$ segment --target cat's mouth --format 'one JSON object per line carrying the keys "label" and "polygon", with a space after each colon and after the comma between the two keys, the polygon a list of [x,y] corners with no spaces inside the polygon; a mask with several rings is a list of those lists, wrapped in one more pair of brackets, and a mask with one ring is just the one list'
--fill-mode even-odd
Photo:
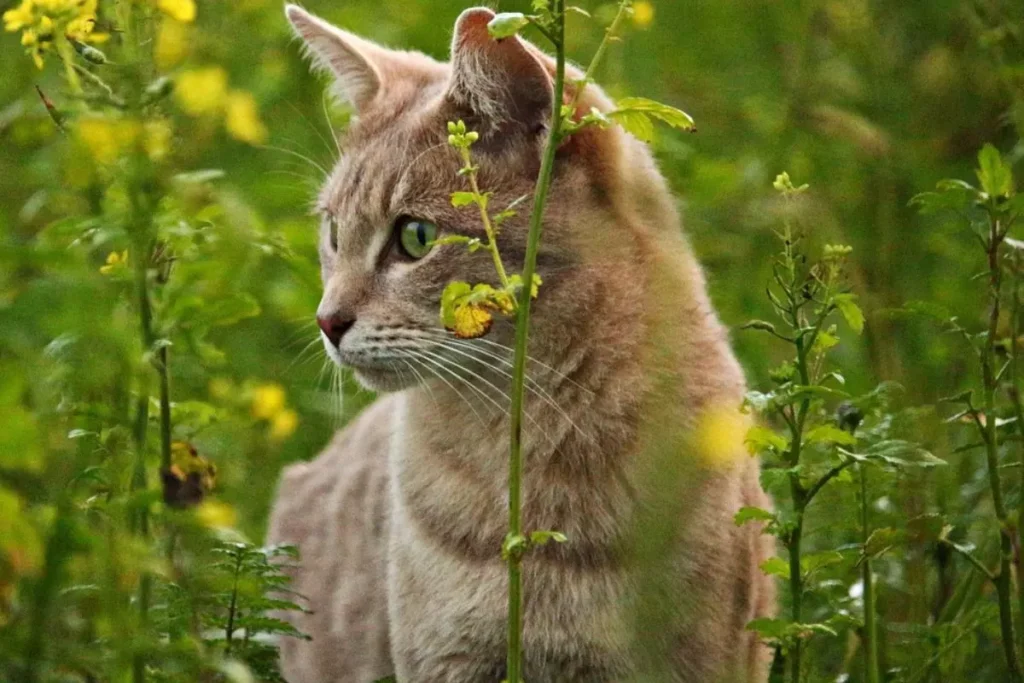
{"label": "cat's mouth", "polygon": [[339,348],[333,347],[329,344],[325,344],[327,354],[334,363],[352,371],[353,375],[362,386],[372,391],[383,392],[399,391],[414,385],[419,381],[414,367],[410,361],[410,355],[415,352],[411,349],[363,348],[347,348],[343,345]]}

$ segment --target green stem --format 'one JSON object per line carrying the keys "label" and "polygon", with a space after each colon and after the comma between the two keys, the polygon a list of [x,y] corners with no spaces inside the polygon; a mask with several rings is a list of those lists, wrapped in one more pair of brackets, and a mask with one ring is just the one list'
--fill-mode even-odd
{"label": "green stem", "polygon": [[866,468],[863,464],[859,467],[860,473],[860,499],[862,535],[862,541],[865,551],[865,556],[861,566],[863,587],[864,631],[863,635],[866,672],[866,682],[871,683],[880,683],[879,670],[875,594],[871,561],[867,554],[867,545],[870,534],[867,485],[867,473]]}
{"label": "green stem", "polygon": [[[787,545],[789,552],[789,567],[791,599],[791,620],[795,623],[801,623],[802,612],[803,579],[801,561],[801,547],[803,527],[803,508],[797,507],[796,523]],[[801,677],[802,643],[798,638],[793,644],[789,658],[791,683],[800,683]],[[798,490],[792,489],[794,497],[800,495]]]}
{"label": "green stem", "polygon": [[[510,445],[508,486],[509,502],[509,533],[514,536],[521,536],[522,429],[526,362],[532,297],[531,292],[534,278],[546,204],[551,185],[557,151],[562,140],[561,129],[562,121],[560,105],[563,99],[565,86],[564,0],[555,0],[555,32],[556,68],[549,136],[544,151],[541,168],[537,180],[523,272],[523,284],[517,314],[515,349],[511,382]],[[522,618],[521,553],[512,553],[508,560],[508,629],[507,680],[511,683],[519,683],[522,679],[522,646],[521,642]]]}
{"label": "green stem", "polygon": [[588,84],[592,82],[597,69],[603,59],[609,45],[618,32],[628,13],[628,9],[632,2],[620,2],[618,11],[612,23],[607,30],[586,71],[583,79],[576,84],[577,88],[570,107],[570,111],[575,111],[583,92]]}
{"label": "green stem", "polygon": [[1016,558],[1017,562],[1018,622],[1017,626],[1018,646],[1018,655],[1024,655],[1024,416],[1018,383],[1018,369],[1019,337],[1021,333],[1021,311],[1020,288],[1021,263],[1019,257],[1014,256],[1014,279],[1012,295],[1011,330],[1011,361],[1008,393],[1014,410],[1018,435],[1022,438],[1019,443],[1020,487],[1021,494],[1018,501]]}
{"label": "green stem", "polygon": [[468,147],[460,150],[462,155],[472,191],[480,199],[477,203],[481,219],[488,241],[486,247],[490,253],[502,287],[507,291],[510,287],[510,283],[497,246],[497,232],[493,225],[484,199],[479,187],[476,170],[472,163]]}
{"label": "green stem", "polygon": [[1013,551],[1009,520],[1003,496],[999,465],[999,438],[996,426],[997,415],[995,401],[998,381],[995,375],[995,346],[1001,307],[1002,268],[1000,262],[1000,248],[1005,235],[1001,230],[999,221],[993,218],[990,222],[989,238],[986,244],[989,270],[989,294],[990,302],[988,328],[982,354],[982,370],[984,389],[984,411],[985,419],[982,435],[985,443],[987,465],[994,509],[999,526],[1000,542],[1000,568],[995,580],[1000,616],[1001,637],[1011,681],[1018,683],[1022,680],[1019,663],[1017,659],[1011,599],[1011,565],[1013,558]]}

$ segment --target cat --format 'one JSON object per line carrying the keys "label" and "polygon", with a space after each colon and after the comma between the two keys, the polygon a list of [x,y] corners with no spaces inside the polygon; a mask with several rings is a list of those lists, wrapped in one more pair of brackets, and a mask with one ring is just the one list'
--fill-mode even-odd
{"label": "cat", "polygon": [[[508,396],[514,323],[500,318],[481,340],[457,340],[439,322],[439,297],[449,281],[495,282],[494,265],[485,253],[431,242],[444,235],[483,237],[479,212],[451,206],[451,193],[467,189],[458,153],[447,142],[446,122],[461,120],[481,137],[472,149],[481,187],[492,193],[489,206],[502,208],[533,192],[552,109],[554,60],[519,36],[494,41],[486,28],[495,13],[482,7],[464,11],[455,25],[450,63],[380,47],[289,4],[285,13],[315,66],[331,74],[335,94],[356,112],[339,161],[319,194],[320,252],[324,293],[317,313],[326,353],[381,397],[338,434],[317,460],[285,469],[271,517],[267,542],[296,544],[302,553],[293,588],[308,598],[312,612],[291,621],[312,640],[286,639],[281,648],[282,673],[292,683],[366,683],[393,674],[403,683],[502,681],[505,675],[507,598],[506,567],[499,554],[507,529]],[[770,507],[759,483],[759,464],[742,449],[744,377],[707,295],[703,273],[683,235],[674,202],[647,146],[617,127],[590,127],[568,138],[559,150],[537,268],[543,282],[534,305],[524,439],[523,528],[559,531],[569,540],[533,549],[524,559],[524,679],[530,683],[636,681],[765,682],[770,651],[744,625],[774,612],[773,582],[758,569],[773,547],[757,525],[735,526],[733,516],[741,506]],[[510,273],[522,270],[529,215],[524,211],[504,222],[497,242]],[[599,87],[588,84],[578,99],[580,113],[614,107]],[[569,98],[583,73],[569,67]]]}

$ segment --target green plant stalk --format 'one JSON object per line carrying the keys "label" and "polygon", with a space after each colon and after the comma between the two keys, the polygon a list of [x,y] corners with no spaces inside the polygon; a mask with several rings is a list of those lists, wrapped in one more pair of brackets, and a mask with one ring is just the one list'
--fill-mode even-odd
{"label": "green plant stalk", "polygon": [[[131,484],[131,490],[133,494],[146,489],[148,485],[145,460],[149,415],[149,388],[148,373],[144,373],[140,383],[134,432],[134,444],[136,452],[136,459]],[[148,349],[152,347],[153,340],[152,323],[152,312],[148,289],[148,256],[150,249],[145,239],[137,236],[135,242],[137,246],[134,253],[136,293],[141,335],[144,347]],[[148,572],[143,572],[140,577],[137,600],[140,628],[148,624],[148,613],[151,594],[151,577]],[[140,508],[134,516],[134,531],[144,538],[149,536],[149,512],[148,506]],[[143,683],[145,679],[145,658],[139,653],[134,653],[132,660],[132,679],[134,683]],[[144,236],[148,226],[136,221],[135,228]]]}
{"label": "green plant stalk", "polygon": [[632,0],[620,1],[618,11],[596,51],[586,71],[582,80],[576,83],[576,90],[569,110],[574,111],[587,85],[593,81],[596,71],[604,56],[609,45],[620,29],[622,24],[625,19],[632,4]]}
{"label": "green plant stalk", "polygon": [[45,547],[43,570],[35,586],[28,640],[24,650],[25,668],[23,678],[24,683],[36,683],[41,680],[41,669],[45,662],[44,651],[50,625],[51,607],[59,591],[62,573],[71,553],[74,543],[72,522],[69,514],[72,507],[67,493],[63,492],[57,507],[56,516]]}
{"label": "green plant stalk", "polygon": [[[486,247],[490,253],[502,287],[507,291],[510,287],[508,277],[497,246],[497,232],[493,225],[488,212],[486,203],[481,199],[477,204],[484,229],[488,240]],[[461,148],[460,150],[472,191],[479,198],[485,197],[480,190],[475,168],[472,164],[469,148]]]}
{"label": "green plant stalk", "polygon": [[[1021,263],[1019,256],[1015,254],[1013,270],[1014,276],[1012,295],[1011,324],[1011,353],[1009,371],[1009,386],[1008,393],[1014,412],[1018,434],[1021,438],[1018,449],[1020,484],[1020,491],[1024,492],[1024,409],[1021,400],[1018,382],[1018,370],[1019,338],[1021,334],[1021,301],[1020,297]],[[1019,496],[1017,521],[1018,547],[1016,555],[1017,563],[1018,621],[1017,625],[1018,655],[1024,655],[1024,494]]]}
{"label": "green plant stalk", "polygon": [[1013,557],[1013,549],[1007,512],[1003,496],[998,454],[999,444],[996,423],[997,418],[995,400],[998,383],[995,372],[995,344],[1001,307],[1002,271],[1000,261],[1000,247],[1005,237],[1001,230],[999,220],[990,217],[989,237],[986,245],[989,273],[989,292],[990,304],[987,334],[982,352],[982,370],[984,390],[984,422],[982,434],[985,445],[987,466],[995,513],[999,524],[1000,542],[1000,569],[995,582],[999,605],[1001,637],[1011,681],[1018,683],[1022,680],[1020,665],[1017,659],[1011,598],[1011,565]]}
{"label": "green plant stalk", "polygon": [[241,566],[244,558],[243,551],[239,551],[234,570],[233,584],[225,635],[225,656],[231,653],[233,642],[233,635],[235,628],[235,622],[237,610],[238,584],[241,571]]}
{"label": "green plant stalk", "polygon": [[867,481],[867,474],[866,467],[862,464],[858,467],[860,475],[860,506],[862,533],[862,540],[865,550],[865,556],[861,566],[863,587],[864,633],[864,658],[866,670],[866,682],[871,683],[879,683],[880,679],[879,669],[875,593],[871,559],[866,555],[867,544],[870,534]]}
{"label": "green plant stalk", "polygon": [[[526,363],[532,295],[532,284],[535,273],[545,208],[552,181],[556,154],[561,141],[562,112],[560,106],[564,96],[566,63],[564,37],[565,33],[564,0],[555,0],[555,33],[556,67],[549,137],[544,150],[541,168],[538,176],[530,222],[523,274],[523,284],[517,314],[515,348],[511,384],[509,473],[508,480],[509,508],[508,512],[510,537],[521,536],[522,429]],[[519,683],[522,679],[522,616],[521,553],[510,553],[508,560],[508,617],[507,680],[511,683]]]}

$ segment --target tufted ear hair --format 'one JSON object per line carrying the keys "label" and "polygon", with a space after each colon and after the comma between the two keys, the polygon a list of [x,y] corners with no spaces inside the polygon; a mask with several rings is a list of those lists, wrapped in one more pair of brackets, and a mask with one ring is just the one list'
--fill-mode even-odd
{"label": "tufted ear hair", "polygon": [[496,14],[487,8],[473,8],[463,12],[456,22],[451,51],[451,75],[446,97],[459,110],[465,112],[467,118],[477,119],[484,128],[506,134],[515,132],[532,133],[541,130],[549,118],[553,95],[553,83],[548,71],[542,64],[539,50],[517,36],[501,39],[492,38],[486,26]]}
{"label": "tufted ear hair", "polygon": [[331,73],[335,80],[334,93],[343,102],[351,104],[358,112],[367,108],[381,90],[384,76],[389,70],[394,57],[390,50],[336,27],[292,3],[285,7],[286,16],[298,37],[302,39],[305,52],[317,69]]}

